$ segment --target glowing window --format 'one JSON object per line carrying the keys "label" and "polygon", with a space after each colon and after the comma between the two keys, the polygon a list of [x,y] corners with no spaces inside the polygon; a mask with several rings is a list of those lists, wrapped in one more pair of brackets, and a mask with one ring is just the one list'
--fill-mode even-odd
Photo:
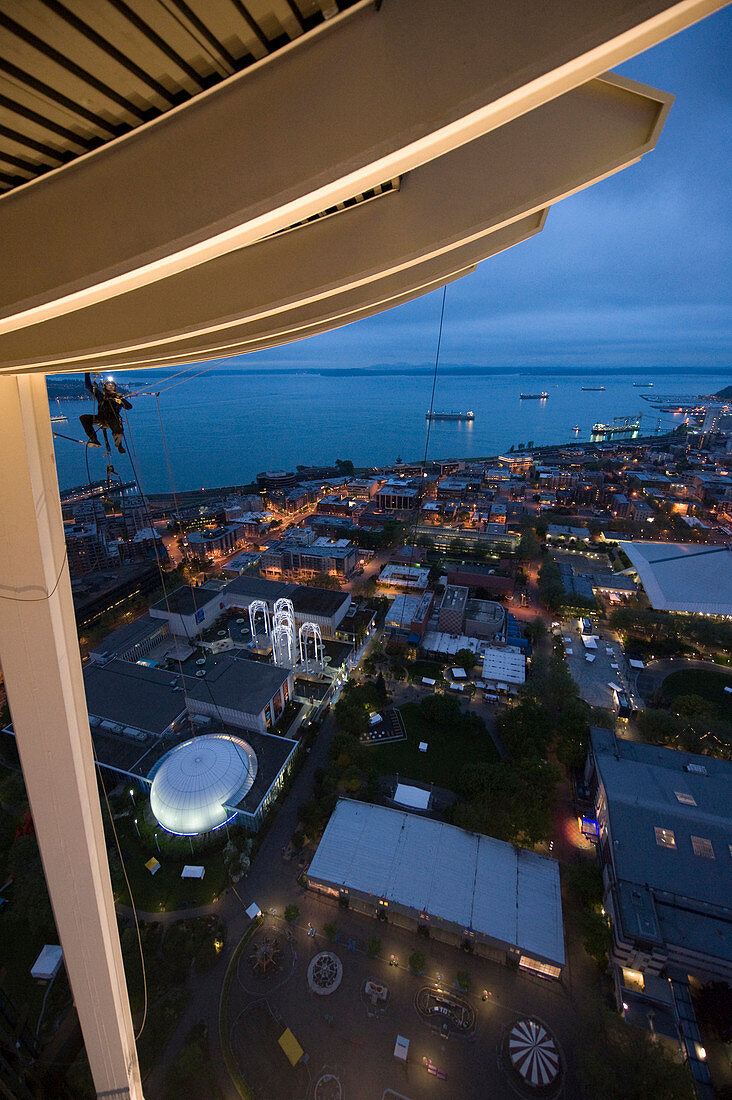
{"label": "glowing window", "polygon": [[674,791],[675,795],[678,801],[686,805],[696,806],[697,802],[691,794],[681,791]]}
{"label": "glowing window", "polygon": [[695,855],[710,859],[715,859],[712,843],[709,839],[697,837],[692,835],[691,839],[693,850]]}
{"label": "glowing window", "polygon": [[676,842],[674,832],[671,830],[658,827],[654,827],[654,831],[657,845],[667,848],[674,849],[676,848]]}

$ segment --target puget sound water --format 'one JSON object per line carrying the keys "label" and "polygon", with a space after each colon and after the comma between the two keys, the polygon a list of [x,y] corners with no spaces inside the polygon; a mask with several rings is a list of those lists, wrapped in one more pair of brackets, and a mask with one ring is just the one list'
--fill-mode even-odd
{"label": "puget sound water", "polygon": [[[258,471],[352,459],[356,467],[417,460],[424,456],[432,373],[427,367],[342,371],[223,369],[213,364],[209,372],[175,385],[156,371],[114,375],[137,389],[157,388],[175,490],[243,484],[254,479]],[[589,440],[593,423],[642,414],[642,435],[671,428],[681,420],[654,410],[641,394],[697,395],[714,393],[731,382],[730,371],[631,370],[580,373],[548,368],[528,371],[448,367],[438,373],[434,409],[474,411],[473,422],[433,421],[430,432],[428,459],[495,456],[511,446]],[[153,396],[134,397],[128,425],[128,450],[133,449],[144,492],[169,492],[171,486],[156,400]],[[85,447],[57,437],[54,446],[61,489],[87,482]],[[79,440],[85,438],[77,417],[91,408],[89,400],[52,401],[52,412],[69,418],[56,429]],[[104,450],[89,450],[91,480],[105,477]],[[122,477],[133,479],[130,458],[113,452],[115,467]],[[545,391],[547,400],[521,400],[519,394]],[[634,387],[633,383],[653,382],[653,388]],[[584,390],[583,385],[605,389]]]}

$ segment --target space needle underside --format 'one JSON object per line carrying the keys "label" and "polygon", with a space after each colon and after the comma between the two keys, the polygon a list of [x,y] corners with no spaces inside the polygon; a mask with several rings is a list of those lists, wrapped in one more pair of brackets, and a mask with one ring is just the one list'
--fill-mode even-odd
{"label": "space needle underside", "polygon": [[[126,5],[82,0],[73,7],[16,5],[2,23],[0,45],[13,62],[13,77],[0,70],[7,121],[0,133],[0,237],[3,249],[0,313],[0,654],[24,776],[54,912],[97,1093],[137,1099],[143,1095],[109,876],[70,586],[45,379],[48,372],[172,366],[273,347],[375,314],[463,276],[479,262],[540,232],[551,204],[639,160],[655,146],[673,97],[608,73],[609,69],[722,6],[721,0],[548,0],[544,3],[424,0],[273,2],[257,22],[242,5],[189,4],[174,26],[163,0],[149,0],[144,20],[125,21]],[[296,637],[284,615],[280,641],[294,660]]]}

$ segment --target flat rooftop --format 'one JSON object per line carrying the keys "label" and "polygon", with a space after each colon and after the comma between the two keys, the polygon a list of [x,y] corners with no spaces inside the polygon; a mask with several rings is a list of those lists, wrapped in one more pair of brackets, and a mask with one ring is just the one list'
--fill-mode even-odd
{"label": "flat rooftop", "polygon": [[509,684],[523,684],[525,680],[526,658],[523,652],[513,647],[483,649],[482,680],[505,682]]}
{"label": "flat rooftop", "polygon": [[184,585],[176,589],[164,599],[153,605],[151,609],[164,613],[172,613],[187,616],[193,615],[199,610],[204,607],[216,597],[217,593],[204,589]]}
{"label": "flat rooftop", "polygon": [[398,627],[409,627],[412,622],[423,622],[430,610],[433,595],[432,591],[422,595],[400,594],[393,599],[385,618],[385,626]]}
{"label": "flat rooftop", "polygon": [[390,563],[385,565],[378,577],[378,583],[416,588],[425,589],[429,582],[429,569]]}
{"label": "flat rooftop", "polygon": [[84,683],[89,714],[124,727],[132,727],[158,736],[186,709],[185,695],[181,689],[183,679],[180,674],[119,660],[112,660],[103,665],[91,663],[84,668]]}
{"label": "flat rooftop", "polygon": [[245,598],[247,604],[252,600],[261,599],[273,604],[279,598],[290,598],[297,586],[292,583],[280,582],[251,575],[241,575],[226,585],[223,594],[233,603],[233,597],[240,596]]}
{"label": "flat rooftop", "polygon": [[317,615],[325,617],[330,617],[334,615],[346,604],[350,603],[350,596],[348,592],[344,592],[302,585],[297,587],[290,597],[295,611],[298,616],[309,615]]}
{"label": "flat rooftop", "polygon": [[373,897],[382,898],[484,935],[560,966],[565,964],[559,871],[556,861],[481,834],[469,833],[457,827],[395,809],[342,799],[336,805],[308,871],[309,879],[345,887]]}
{"label": "flat rooftop", "polygon": [[618,544],[632,563],[654,609],[693,613],[732,616],[732,551],[726,546],[707,546],[696,543],[688,544],[678,543],[622,541]]}
{"label": "flat rooftop", "polygon": [[732,918],[732,878],[729,867],[732,830],[732,762],[613,737],[613,732],[593,727],[591,737],[596,766],[606,792],[613,847],[613,862],[617,879],[635,887],[625,891],[624,923],[641,936],[642,910],[651,913],[649,891],[657,927],[656,935],[670,942],[696,945],[695,949],[732,960],[732,938],[729,929]]}
{"label": "flat rooftop", "polygon": [[[266,600],[271,607],[277,599],[288,598],[292,600],[294,609],[299,618],[309,614],[327,617],[335,615],[350,599],[349,593],[345,592],[271,580],[244,574],[227,584],[223,593],[230,605],[236,606],[236,597],[243,597],[243,606],[255,599]],[[309,551],[310,547],[300,548],[304,551]]]}
{"label": "flat rooftop", "polygon": [[469,591],[468,587],[447,585],[439,609],[464,611],[468,601]]}
{"label": "flat rooftop", "polygon": [[132,622],[124,624],[108,634],[93,647],[90,654],[99,654],[106,653],[113,655],[123,651],[128,650],[139,642],[145,641],[159,631],[167,631],[167,625],[157,618],[153,619],[146,613]]}
{"label": "flat rooftop", "polygon": [[288,678],[289,670],[272,664],[254,660],[237,658],[226,654],[217,656],[215,666],[207,668],[206,680],[186,677],[186,690],[188,697],[206,703],[214,702],[217,706],[256,715],[260,713]]}

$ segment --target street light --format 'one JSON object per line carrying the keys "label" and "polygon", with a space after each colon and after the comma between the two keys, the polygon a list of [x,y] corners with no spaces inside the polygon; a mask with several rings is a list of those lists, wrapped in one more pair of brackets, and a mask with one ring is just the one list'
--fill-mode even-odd
{"label": "street light", "polygon": [[139,829],[137,820],[135,817],[134,822],[133,822],[139,839],[140,838],[141,838],[140,830]]}

